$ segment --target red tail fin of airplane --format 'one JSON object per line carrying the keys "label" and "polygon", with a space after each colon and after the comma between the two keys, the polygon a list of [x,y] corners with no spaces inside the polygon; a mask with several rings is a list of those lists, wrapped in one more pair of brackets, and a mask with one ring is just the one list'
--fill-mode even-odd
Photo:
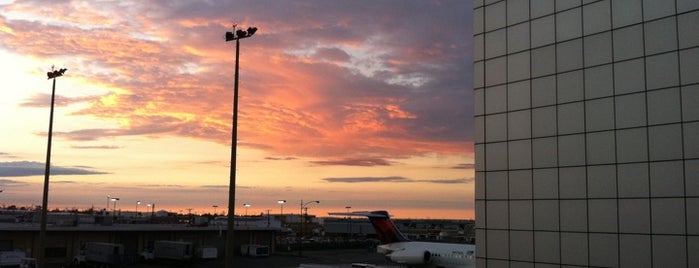
{"label": "red tail fin of airplane", "polygon": [[331,213],[328,214],[333,215],[364,216],[367,217],[374,228],[377,236],[382,244],[387,244],[391,243],[400,242],[410,241],[406,236],[402,234],[392,220],[391,220],[387,211],[360,211],[362,212],[341,213],[343,212]]}

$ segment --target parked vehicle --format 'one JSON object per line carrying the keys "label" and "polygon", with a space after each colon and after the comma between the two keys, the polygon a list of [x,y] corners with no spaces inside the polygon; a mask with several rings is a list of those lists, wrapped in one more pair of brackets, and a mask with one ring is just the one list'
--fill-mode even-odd
{"label": "parked vehicle", "polygon": [[245,256],[258,257],[263,257],[268,256],[270,255],[270,251],[269,246],[265,245],[253,244],[245,244],[241,246],[241,255]]}
{"label": "parked vehicle", "polygon": [[123,264],[124,256],[124,249],[123,245],[119,244],[99,242],[86,242],[81,250],[81,254],[75,257],[73,263],[81,266],[88,265],[95,265],[113,267],[119,267]]}
{"label": "parked vehicle", "polygon": [[197,258],[205,260],[212,259],[217,259],[218,257],[218,251],[216,247],[202,247],[197,250]]}
{"label": "parked vehicle", "polygon": [[17,267],[21,264],[22,258],[23,260],[26,256],[25,252],[17,250],[12,250],[14,251],[0,251],[0,267]]}
{"label": "parked vehicle", "polygon": [[186,261],[192,261],[193,251],[192,243],[188,242],[180,241],[168,241],[162,240],[160,241],[155,241],[152,248],[142,253],[141,254],[141,259],[146,261],[155,260],[163,260]]}

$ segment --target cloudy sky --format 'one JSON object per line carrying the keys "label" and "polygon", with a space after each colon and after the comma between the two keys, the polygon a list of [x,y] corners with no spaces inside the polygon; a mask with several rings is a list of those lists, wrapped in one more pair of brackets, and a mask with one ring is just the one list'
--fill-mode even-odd
{"label": "cloudy sky", "polygon": [[309,213],[325,216],[328,211],[387,209],[396,217],[473,218],[473,133],[471,0],[436,0],[180,1],[84,1],[0,0],[0,169],[0,204],[27,206],[41,204],[52,81],[45,78],[52,66],[69,70],[57,80],[49,208],[103,208],[109,204],[106,195],[120,197],[116,209],[135,210],[137,201],[156,204],[156,209],[185,210],[202,213],[227,210],[235,54],[235,42],[225,42],[224,33],[238,27],[256,26],[259,30],[253,37],[241,40],[240,61],[236,213],[243,214],[243,203],[251,204],[248,214],[279,213],[278,199],[288,200],[283,213],[299,213],[301,201],[321,200],[309,207]]}

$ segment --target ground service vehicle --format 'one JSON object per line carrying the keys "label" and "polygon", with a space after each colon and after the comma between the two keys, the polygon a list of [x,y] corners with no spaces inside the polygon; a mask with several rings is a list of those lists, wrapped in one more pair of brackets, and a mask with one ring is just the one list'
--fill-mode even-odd
{"label": "ground service vehicle", "polygon": [[74,258],[74,263],[78,265],[94,265],[112,267],[119,267],[123,264],[124,256],[124,246],[120,244],[99,242],[86,242],[81,250],[81,254]]}
{"label": "ground service vehicle", "polygon": [[161,240],[159,241],[154,241],[152,249],[146,251],[141,254],[141,258],[146,261],[155,260],[191,261],[193,254],[193,247],[191,242],[177,241],[171,241]]}

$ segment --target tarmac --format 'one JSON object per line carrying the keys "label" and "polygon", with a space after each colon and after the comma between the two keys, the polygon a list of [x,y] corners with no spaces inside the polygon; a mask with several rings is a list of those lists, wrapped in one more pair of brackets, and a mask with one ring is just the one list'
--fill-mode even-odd
{"label": "tarmac", "polygon": [[[389,261],[381,254],[365,249],[334,249],[330,250],[309,250],[303,251],[300,257],[298,251],[290,252],[276,253],[267,257],[256,257],[234,256],[234,267],[239,268],[287,268],[310,267],[318,267],[337,268],[352,267],[352,264],[366,264],[377,265],[374,267],[389,268],[401,268],[406,266],[398,265]],[[191,267],[197,268],[212,267],[225,267],[225,257],[221,256],[215,260],[201,261],[185,265],[154,263],[140,263],[130,267],[139,268]]]}

